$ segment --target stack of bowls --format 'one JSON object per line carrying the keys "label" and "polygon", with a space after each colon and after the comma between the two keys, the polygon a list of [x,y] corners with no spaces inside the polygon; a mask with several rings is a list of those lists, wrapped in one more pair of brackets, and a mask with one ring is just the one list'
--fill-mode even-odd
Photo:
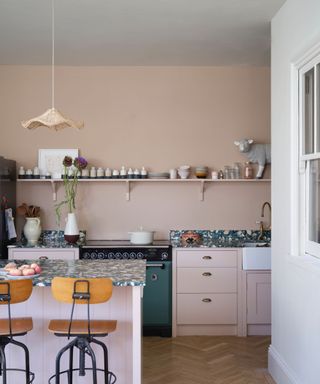
{"label": "stack of bowls", "polygon": [[195,174],[197,178],[206,178],[208,173],[208,167],[206,166],[199,166],[195,167]]}
{"label": "stack of bowls", "polygon": [[190,166],[186,165],[185,165],[178,167],[178,173],[181,179],[187,179],[189,177],[190,171]]}

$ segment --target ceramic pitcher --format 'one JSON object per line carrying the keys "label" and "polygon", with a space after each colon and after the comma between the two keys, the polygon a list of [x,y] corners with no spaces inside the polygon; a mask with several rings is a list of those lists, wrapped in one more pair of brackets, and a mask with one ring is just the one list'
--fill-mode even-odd
{"label": "ceramic pitcher", "polygon": [[26,219],[26,223],[23,231],[25,236],[28,241],[28,244],[32,245],[36,245],[38,241],[41,234],[41,227],[40,218],[36,217],[27,217]]}
{"label": "ceramic pitcher", "polygon": [[67,242],[70,243],[76,243],[79,238],[79,229],[78,227],[76,218],[75,213],[68,213],[68,215],[66,219],[66,225],[64,233],[64,237]]}

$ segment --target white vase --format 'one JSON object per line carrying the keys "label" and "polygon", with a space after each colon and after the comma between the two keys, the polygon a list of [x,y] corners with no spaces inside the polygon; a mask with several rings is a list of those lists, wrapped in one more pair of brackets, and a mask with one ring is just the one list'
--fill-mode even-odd
{"label": "white vase", "polygon": [[26,219],[26,223],[23,231],[29,245],[36,245],[38,241],[41,234],[41,226],[40,219],[37,217],[27,217]]}
{"label": "white vase", "polygon": [[76,243],[79,238],[79,229],[78,227],[76,218],[75,213],[68,213],[68,215],[66,219],[66,224],[64,233],[64,237],[67,242],[72,244]]}

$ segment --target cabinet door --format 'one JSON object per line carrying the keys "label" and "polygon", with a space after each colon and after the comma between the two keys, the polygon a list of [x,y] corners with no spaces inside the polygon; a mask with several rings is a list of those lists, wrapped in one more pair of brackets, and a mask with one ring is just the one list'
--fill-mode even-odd
{"label": "cabinet door", "polygon": [[269,272],[267,273],[247,273],[247,324],[271,324],[271,273]]}
{"label": "cabinet door", "polygon": [[79,258],[79,251],[77,248],[63,249],[42,249],[36,248],[38,249],[14,248],[9,248],[9,256],[8,256],[10,260],[36,260],[40,258],[49,259],[75,260]]}

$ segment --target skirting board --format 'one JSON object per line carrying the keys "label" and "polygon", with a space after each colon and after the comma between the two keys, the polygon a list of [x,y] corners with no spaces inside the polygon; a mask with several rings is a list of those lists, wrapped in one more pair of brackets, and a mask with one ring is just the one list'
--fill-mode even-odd
{"label": "skirting board", "polygon": [[274,381],[278,384],[303,384],[297,379],[295,373],[291,369],[286,363],[281,356],[271,344],[268,353],[268,369]]}

